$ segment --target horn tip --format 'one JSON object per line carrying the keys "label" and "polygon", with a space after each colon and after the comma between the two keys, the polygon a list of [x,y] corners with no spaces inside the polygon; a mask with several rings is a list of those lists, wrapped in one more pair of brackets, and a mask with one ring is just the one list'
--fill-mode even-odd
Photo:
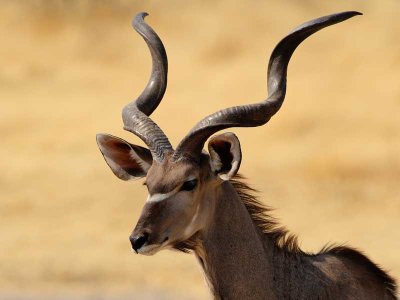
{"label": "horn tip", "polygon": [[137,26],[137,25],[142,24],[144,22],[144,18],[149,15],[147,12],[141,12],[137,14],[136,15],[132,21],[132,25],[135,29]]}
{"label": "horn tip", "polygon": [[364,14],[358,11],[348,11],[343,13],[346,14],[350,17],[356,16],[358,15],[362,15]]}
{"label": "horn tip", "polygon": [[136,18],[143,19],[147,16],[150,15],[146,12],[142,12],[138,13],[135,17]]}
{"label": "horn tip", "polygon": [[358,11],[347,11],[343,12],[336,15],[341,16],[345,19],[347,19],[358,15],[362,15],[364,14]]}

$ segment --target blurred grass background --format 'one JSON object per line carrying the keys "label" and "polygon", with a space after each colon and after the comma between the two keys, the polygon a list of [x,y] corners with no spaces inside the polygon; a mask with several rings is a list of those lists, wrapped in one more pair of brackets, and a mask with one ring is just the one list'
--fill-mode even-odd
{"label": "blurred grass background", "polygon": [[22,1],[2,0],[0,8],[0,131],[1,135],[0,160],[0,299],[203,299],[208,297],[208,291],[194,257],[166,250],[150,258],[131,254],[128,237],[136,222],[146,195],[140,183],[123,182],[116,179],[103,161],[95,142],[96,132],[109,132],[141,145],[138,138],[122,130],[121,108],[144,89],[152,63],[146,45],[130,26],[131,19],[139,11],[150,12],[147,22],[162,36],[169,58],[169,85],[164,100],[152,117],[167,133],[175,145],[198,120],[220,108],[258,101],[266,96],[266,62],[275,44],[292,29],[303,22],[323,15],[346,10],[359,10],[365,15],[324,30],[303,43],[295,54],[289,68],[287,98],[280,112],[267,126],[250,129],[234,129],[241,140],[244,156],[241,171],[258,190],[264,202],[276,208],[275,215],[293,232],[299,235],[303,250],[316,251],[328,241],[344,242],[361,249],[399,280],[400,276],[400,118],[400,41],[399,0],[369,1],[262,1],[258,0],[236,1],[93,1],[62,0]]}

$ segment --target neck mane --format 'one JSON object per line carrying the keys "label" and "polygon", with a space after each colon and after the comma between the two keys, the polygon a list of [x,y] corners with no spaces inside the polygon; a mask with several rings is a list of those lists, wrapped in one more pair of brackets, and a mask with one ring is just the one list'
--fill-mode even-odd
{"label": "neck mane", "polygon": [[301,250],[298,244],[298,240],[296,235],[289,232],[284,226],[280,225],[276,219],[270,215],[272,209],[259,201],[256,195],[257,191],[244,182],[244,178],[240,175],[236,175],[235,178],[230,181],[248,212],[254,224],[260,231],[265,239],[273,242],[273,244],[276,248],[288,253],[297,254],[301,254],[308,255]]}
{"label": "neck mane", "polygon": [[[309,281],[310,286],[321,286],[319,291],[314,291],[313,295],[326,292],[322,290],[330,287],[325,285],[318,280],[327,281],[331,280],[330,276],[354,276],[347,270],[336,270],[336,274],[326,274],[320,271],[330,267],[327,260],[346,263],[354,269],[361,268],[364,275],[373,280],[374,284],[380,286],[389,299],[396,299],[396,285],[395,280],[358,250],[349,247],[333,245],[324,246],[319,252],[315,254],[302,251],[298,244],[296,235],[289,233],[287,229],[279,224],[275,218],[270,215],[271,209],[258,200],[255,190],[247,185],[241,176],[236,176],[230,183],[231,198],[236,198],[237,205],[233,205],[229,209],[231,214],[226,217],[236,219],[235,223],[229,224],[225,221],[218,219],[219,224],[212,230],[218,230],[220,226],[225,227],[224,235],[231,234],[230,239],[220,238],[216,239],[217,233],[209,232],[206,238],[196,235],[184,242],[175,245],[176,249],[185,252],[194,251],[204,271],[212,291],[216,299],[222,299],[224,293],[228,298],[239,293],[250,299],[245,291],[231,291],[230,296],[228,290],[232,287],[243,285],[255,292],[256,288],[272,290],[267,295],[267,299],[278,299],[286,296],[280,292],[291,290],[296,294],[293,288],[293,281],[298,280],[296,288],[300,288],[304,281]],[[243,251],[242,256],[232,257],[227,252],[225,245],[229,241],[235,241],[239,238],[246,238],[246,235],[242,235],[245,230],[254,241],[246,241],[253,246],[247,248],[239,247],[237,251]],[[226,274],[234,273],[238,274],[247,272],[251,274],[254,269],[259,269],[251,280],[250,275],[240,278],[236,275],[228,280],[236,282],[229,285]],[[245,259],[255,255],[260,256],[260,264],[264,263],[267,270],[261,270],[259,265]],[[224,205],[229,206],[235,199],[226,199]],[[226,267],[230,269],[223,273],[218,271]],[[241,209],[241,217],[233,212]],[[218,241],[217,245],[210,240]],[[322,265],[316,265],[323,260]],[[288,285],[284,286],[280,282]]]}
{"label": "neck mane", "polygon": [[298,239],[296,235],[288,231],[284,226],[280,225],[274,217],[270,215],[272,209],[259,201],[256,195],[257,191],[244,182],[244,178],[240,175],[238,175],[230,181],[235,189],[246,208],[254,224],[263,234],[264,239],[273,241],[273,246],[287,254],[292,254],[300,256],[315,257],[319,255],[330,255],[341,258],[348,259],[365,267],[368,272],[376,276],[391,296],[396,297],[397,291],[396,281],[384,270],[381,267],[374,263],[365,255],[360,251],[354,248],[342,245],[330,244],[326,244],[318,253],[311,253],[303,251],[298,244]]}

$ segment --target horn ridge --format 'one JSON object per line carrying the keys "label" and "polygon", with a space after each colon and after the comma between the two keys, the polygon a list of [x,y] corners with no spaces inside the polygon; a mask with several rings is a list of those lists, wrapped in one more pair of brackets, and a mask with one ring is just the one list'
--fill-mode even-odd
{"label": "horn ridge", "polygon": [[198,158],[207,139],[213,134],[221,130],[232,127],[254,127],[263,125],[268,122],[271,118],[281,107],[285,97],[286,91],[286,80],[288,63],[295,50],[301,42],[314,33],[328,26],[341,22],[361,13],[354,11],[349,11],[330,15],[309,21],[297,27],[277,44],[272,53],[269,62],[267,75],[268,97],[267,99],[258,103],[228,108],[219,111],[206,117],[197,123],[179,144],[174,154],[174,158],[176,159],[185,154],[193,157]]}
{"label": "horn ridge", "polygon": [[167,84],[168,62],[165,49],[161,40],[152,28],[143,21],[148,14],[144,12],[136,15],[132,22],[133,27],[142,37],[145,41],[151,54],[152,60],[152,69],[150,78],[145,88],[138,98],[125,106],[122,111],[122,117],[124,125],[124,129],[133,133],[145,142],[152,154],[154,160],[161,162],[164,158],[164,153],[173,150],[171,145],[167,137],[157,124],[149,118],[151,114],[157,107],[163,98]]}

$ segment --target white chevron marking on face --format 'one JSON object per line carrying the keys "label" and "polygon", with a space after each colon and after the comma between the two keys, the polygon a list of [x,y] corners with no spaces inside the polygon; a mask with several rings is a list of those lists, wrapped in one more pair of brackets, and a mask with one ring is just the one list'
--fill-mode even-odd
{"label": "white chevron marking on face", "polygon": [[174,190],[168,193],[157,193],[152,195],[148,195],[146,202],[160,202],[170,197],[177,192]]}
{"label": "white chevron marking on face", "polygon": [[[152,195],[148,195],[148,197],[146,201],[147,203],[154,202],[160,202],[166,199],[167,199],[178,192],[179,192],[178,187],[175,188],[175,189],[168,193],[157,193]],[[195,177],[190,177],[185,181],[189,181],[195,179]]]}

